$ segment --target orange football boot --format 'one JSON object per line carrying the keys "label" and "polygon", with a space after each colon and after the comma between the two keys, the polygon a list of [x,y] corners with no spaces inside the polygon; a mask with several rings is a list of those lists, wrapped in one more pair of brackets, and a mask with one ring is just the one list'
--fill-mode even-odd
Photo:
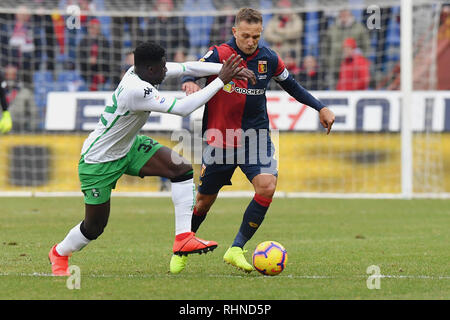
{"label": "orange football boot", "polygon": [[173,253],[177,255],[188,255],[194,253],[207,253],[208,251],[212,251],[218,246],[217,242],[213,241],[208,241],[195,237],[195,232],[187,232],[179,234],[175,237],[175,241],[173,247]]}
{"label": "orange football boot", "polygon": [[54,276],[69,276],[71,275],[69,271],[68,270],[68,262],[69,256],[62,256],[57,253],[56,248],[56,243],[51,249],[48,256],[51,264],[52,266],[52,272]]}

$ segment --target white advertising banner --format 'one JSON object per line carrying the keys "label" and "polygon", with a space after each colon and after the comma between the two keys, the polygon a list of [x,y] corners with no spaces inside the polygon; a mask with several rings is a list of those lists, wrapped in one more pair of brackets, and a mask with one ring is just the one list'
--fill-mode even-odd
{"label": "white advertising banner", "polygon": [[[396,132],[400,130],[401,116],[401,93],[394,91],[316,91],[311,93],[319,99],[335,113],[336,121],[333,127],[333,131],[370,132]],[[112,92],[50,92],[48,98],[45,126],[46,130],[67,131],[88,131],[93,130]],[[317,111],[298,102],[283,91],[267,91],[267,107],[271,128],[283,131],[316,131],[321,129]],[[413,93],[412,115],[414,131],[450,131],[450,91],[422,91]],[[144,131],[171,131],[186,128],[191,128],[191,121],[202,119],[203,110],[199,109],[186,118],[168,114],[152,112],[147,123],[143,128]],[[184,92],[163,92],[166,96],[184,97]]]}

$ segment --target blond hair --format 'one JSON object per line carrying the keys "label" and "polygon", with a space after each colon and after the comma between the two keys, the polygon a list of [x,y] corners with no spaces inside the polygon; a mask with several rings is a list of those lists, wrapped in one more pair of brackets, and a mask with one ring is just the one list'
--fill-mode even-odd
{"label": "blond hair", "polygon": [[239,25],[240,22],[245,21],[250,24],[255,23],[262,23],[262,14],[257,10],[250,8],[241,8],[236,15],[235,22],[235,26]]}

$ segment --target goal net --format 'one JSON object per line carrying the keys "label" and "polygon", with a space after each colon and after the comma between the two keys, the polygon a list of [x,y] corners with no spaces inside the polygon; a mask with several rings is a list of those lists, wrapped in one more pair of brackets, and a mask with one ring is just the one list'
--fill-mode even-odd
{"label": "goal net", "polygon": [[[269,46],[278,53],[295,79],[335,113],[336,121],[329,136],[320,125],[316,111],[294,100],[272,80],[266,93],[268,114],[277,152],[279,171],[277,190],[280,195],[292,196],[447,197],[450,190],[450,2],[438,0],[412,1],[412,15],[402,25],[402,0],[367,1],[363,0],[234,0],[225,2],[216,0],[33,0],[2,0],[0,4],[0,69],[13,123],[12,131],[0,136],[0,195],[42,195],[59,193],[80,195],[77,167],[83,142],[98,121],[108,99],[124,73],[133,63],[132,51],[139,42],[151,40],[166,48],[168,61],[199,60],[212,46],[226,42],[231,38],[235,15],[239,8],[249,6],[262,11],[264,29],[260,44]],[[201,132],[202,109],[185,118],[153,112],[141,132],[182,153],[193,162],[197,182],[201,165]],[[123,175],[114,194],[156,194],[171,187],[166,180],[155,177],[143,179]],[[412,30],[411,45],[412,71],[403,77],[401,48],[406,42],[401,28],[405,25]],[[238,168],[232,180],[233,186],[223,187],[224,191],[253,191],[252,186]],[[168,80],[161,85],[160,90],[182,98],[181,80]],[[410,92],[402,90],[402,82],[413,84]],[[404,125],[403,115],[411,117],[410,127]],[[402,101],[410,101],[409,105],[402,106]],[[410,180],[411,191],[405,187]]]}

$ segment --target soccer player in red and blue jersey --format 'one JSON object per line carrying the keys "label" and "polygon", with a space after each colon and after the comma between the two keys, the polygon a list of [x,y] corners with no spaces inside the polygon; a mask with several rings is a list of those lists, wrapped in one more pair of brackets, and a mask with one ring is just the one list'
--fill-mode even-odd
{"label": "soccer player in red and blue jersey", "polygon": [[[203,133],[208,145],[203,152],[201,177],[191,224],[192,231],[196,232],[217,197],[219,190],[225,185],[231,185],[231,178],[238,165],[254,187],[255,195],[246,209],[238,232],[232,244],[223,257],[224,261],[246,272],[251,272],[254,268],[245,259],[243,247],[261,225],[272,200],[277,182],[277,164],[274,158],[274,149],[270,134],[265,92],[271,79],[277,81],[282,88],[298,101],[313,108],[318,111],[321,124],[329,134],[335,118],[333,113],[295,81],[286,68],[281,58],[270,48],[258,45],[262,30],[262,17],[259,11],[249,8],[241,8],[236,16],[235,25],[232,29],[233,38],[226,43],[212,47],[201,60],[208,62],[222,62],[234,53],[244,58],[240,65],[254,71],[256,78],[256,84],[251,83],[247,80],[233,80],[217,93],[206,103],[203,119]],[[200,89],[195,83],[193,78],[185,78],[182,89],[188,94]],[[207,78],[208,83],[214,80],[215,76]]]}

